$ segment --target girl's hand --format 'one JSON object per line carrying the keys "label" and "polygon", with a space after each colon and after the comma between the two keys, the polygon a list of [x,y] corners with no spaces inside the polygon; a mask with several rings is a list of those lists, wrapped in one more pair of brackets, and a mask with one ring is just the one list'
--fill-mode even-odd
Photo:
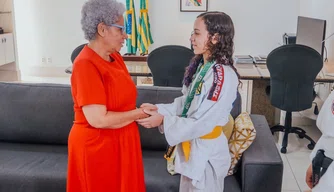
{"label": "girl's hand", "polygon": [[146,128],[153,128],[158,126],[162,124],[164,116],[163,116],[156,111],[152,111],[150,110],[144,109],[144,112],[149,115],[151,116],[144,119],[140,119],[135,122],[137,122],[141,125]]}

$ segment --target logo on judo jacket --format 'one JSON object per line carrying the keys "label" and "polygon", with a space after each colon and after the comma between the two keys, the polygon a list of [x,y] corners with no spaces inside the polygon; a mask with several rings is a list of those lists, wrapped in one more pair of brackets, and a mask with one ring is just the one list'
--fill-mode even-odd
{"label": "logo on judo jacket", "polygon": [[214,78],[213,83],[208,96],[208,99],[213,101],[217,101],[219,97],[220,93],[221,92],[224,81],[224,71],[223,66],[219,64],[215,64],[213,67],[214,73]]}

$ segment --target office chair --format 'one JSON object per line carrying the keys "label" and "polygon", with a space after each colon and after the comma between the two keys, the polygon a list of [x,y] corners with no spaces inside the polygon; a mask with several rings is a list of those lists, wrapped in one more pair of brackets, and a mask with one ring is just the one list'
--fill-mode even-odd
{"label": "office chair", "polygon": [[74,49],[71,55],[71,59],[72,65],[75,59],[79,54],[86,44],[87,43],[80,45]]}
{"label": "office chair", "polygon": [[152,74],[153,78],[153,84],[156,86],[182,87],[183,80],[185,69],[189,64],[194,54],[192,50],[186,47],[181,46],[177,45],[167,45],[158,48],[149,53],[147,58],[147,62]]}
{"label": "office chair", "polygon": [[316,143],[309,137],[303,129],[296,127],[292,127],[292,112],[302,111],[311,108],[314,98],[313,87],[316,77],[322,68],[323,66],[322,56],[315,50],[305,45],[291,44],[288,45],[284,45],[273,50],[267,57],[267,66],[270,73],[270,100],[272,105],[282,110],[286,111],[285,122],[285,126],[279,125],[273,126],[271,129],[272,134],[279,131],[284,132],[284,136],[282,144],[281,153],[286,153],[288,142],[288,135],[291,133],[295,133],[301,138],[307,138],[310,142],[308,148],[312,150]]}
{"label": "office chair", "polygon": [[[83,45],[80,45],[74,49],[72,53],[70,58],[72,63],[72,65],[75,59],[79,54],[86,44],[81,44]],[[70,66],[65,69],[65,73],[70,74],[72,73],[72,66]]]}

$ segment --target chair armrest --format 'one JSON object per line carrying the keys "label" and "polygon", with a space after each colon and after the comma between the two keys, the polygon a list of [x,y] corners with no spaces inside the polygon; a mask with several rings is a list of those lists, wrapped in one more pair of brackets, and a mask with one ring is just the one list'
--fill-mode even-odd
{"label": "chair armrest", "polygon": [[283,162],[277,148],[267,122],[264,116],[260,115],[251,115],[252,121],[257,132],[256,137],[254,141],[250,147],[244,152],[241,162],[241,172],[242,192],[281,192],[283,175]]}

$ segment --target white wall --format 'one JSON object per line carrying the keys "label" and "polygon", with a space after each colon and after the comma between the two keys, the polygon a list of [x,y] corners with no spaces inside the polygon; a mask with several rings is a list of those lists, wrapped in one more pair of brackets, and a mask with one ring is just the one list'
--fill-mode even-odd
{"label": "white wall", "polygon": [[[78,45],[85,42],[80,24],[80,10],[85,0],[14,0],[15,18],[17,37],[17,44],[20,67],[23,74],[27,71],[31,70],[34,66],[54,66],[63,67],[71,65],[69,57],[73,49]],[[250,1],[240,0],[209,0],[209,10],[214,10],[223,11],[230,15],[234,22],[236,31],[235,42],[235,54],[266,54],[279,45],[282,41],[282,34],[285,32],[296,32],[297,17],[300,11],[299,0],[254,0]],[[193,22],[199,13],[179,12],[179,0],[172,0],[167,3],[163,0],[150,0],[149,12],[154,43],[150,48],[150,51],[157,47],[168,44],[177,44],[189,47],[189,37],[193,27]],[[42,64],[42,57],[52,57],[52,63],[46,64]],[[137,8],[139,10],[139,0],[135,0]],[[124,54],[126,49],[121,50]],[[139,16],[138,10],[136,15]]]}
{"label": "white wall", "polygon": [[[214,10],[223,11],[230,15],[234,23],[236,32],[235,41],[235,54],[266,54],[278,46],[278,43],[282,43],[282,36],[284,32],[294,32],[296,29],[297,21],[297,17],[299,13],[299,0],[254,0],[250,1],[240,0],[209,0],[209,10]],[[152,46],[152,49],[167,44],[177,44],[189,46],[189,37],[193,27],[193,22],[199,13],[179,12],[179,0],[170,1],[166,4],[162,4],[162,0],[151,0],[150,3],[151,4],[150,9],[152,31],[155,42]]]}
{"label": "white wall", "polygon": [[17,41],[18,57],[22,74],[33,66],[43,65],[42,62],[42,58],[52,58],[52,63],[44,64],[44,66],[68,66],[71,64],[70,59],[70,55],[74,48],[80,44],[85,42],[80,24],[81,8],[84,0],[14,0],[15,18]]}

